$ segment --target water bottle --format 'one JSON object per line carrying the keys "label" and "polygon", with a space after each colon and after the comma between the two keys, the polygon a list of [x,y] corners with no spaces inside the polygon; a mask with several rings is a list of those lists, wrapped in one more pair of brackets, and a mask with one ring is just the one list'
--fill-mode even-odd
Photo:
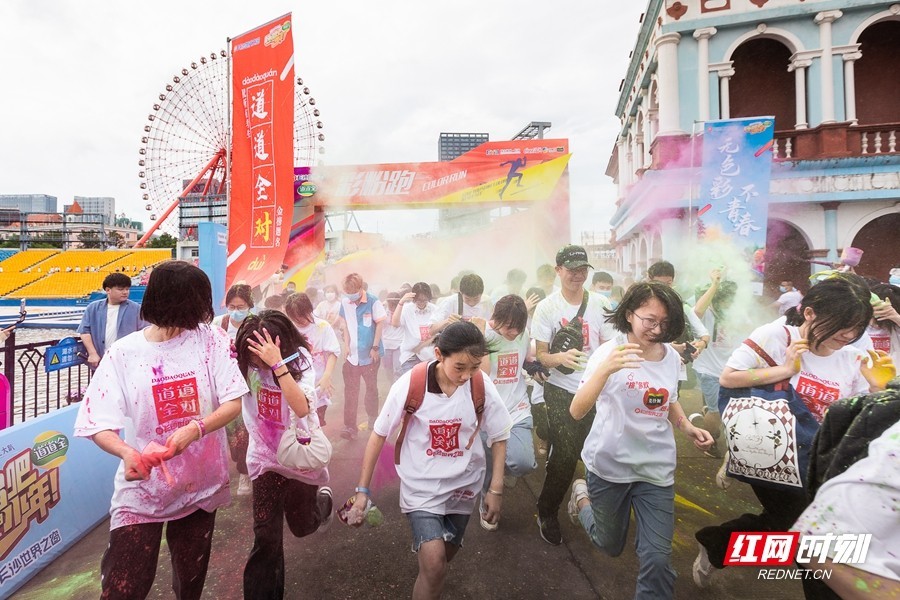
{"label": "water bottle", "polygon": [[[364,513],[364,523],[371,527],[377,527],[383,524],[383,515],[378,507],[374,505],[371,500],[367,498],[366,507]],[[344,524],[348,524],[349,513],[353,506],[355,501],[355,495],[349,498],[337,512],[339,518]]]}

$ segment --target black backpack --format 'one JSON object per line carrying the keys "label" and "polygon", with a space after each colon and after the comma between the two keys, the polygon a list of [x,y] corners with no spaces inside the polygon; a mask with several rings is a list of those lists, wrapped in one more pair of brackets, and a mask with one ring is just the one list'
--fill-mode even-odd
{"label": "black backpack", "polygon": [[[573,348],[583,350],[584,346],[583,325],[583,316],[586,310],[589,298],[589,292],[585,290],[582,302],[576,315],[570,322],[562,326],[560,330],[556,333],[551,341],[549,350],[551,354],[564,353]],[[567,375],[573,373],[574,369],[560,365],[555,368],[561,373]]]}

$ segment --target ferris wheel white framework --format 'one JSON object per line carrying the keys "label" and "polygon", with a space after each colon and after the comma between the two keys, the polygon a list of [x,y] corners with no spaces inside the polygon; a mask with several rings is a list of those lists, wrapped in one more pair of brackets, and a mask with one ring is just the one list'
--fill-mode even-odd
{"label": "ferris wheel white framework", "polygon": [[[171,233],[177,228],[171,223],[162,226],[173,211],[188,194],[203,199],[220,198],[227,190],[230,135],[230,74],[227,51],[221,50],[202,57],[183,69],[167,84],[152,107],[141,141],[139,165],[140,186],[145,207],[153,224],[134,247],[141,247],[159,229]],[[323,127],[316,101],[302,79],[298,76],[295,89],[294,144],[294,166],[312,166],[320,164],[325,151]]]}

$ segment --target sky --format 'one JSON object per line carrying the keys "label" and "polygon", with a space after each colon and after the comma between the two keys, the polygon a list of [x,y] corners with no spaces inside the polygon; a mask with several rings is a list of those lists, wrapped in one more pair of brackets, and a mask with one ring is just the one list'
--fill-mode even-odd
{"label": "sky", "polygon": [[[436,161],[439,132],[488,132],[492,140],[509,139],[531,121],[552,121],[549,137],[568,137],[573,155],[570,165],[573,240],[579,240],[581,231],[607,231],[617,192],[605,172],[618,130],[615,107],[645,2],[461,0],[451,3],[346,0],[341,2],[194,0],[119,1],[3,0],[0,4],[0,72],[4,93],[0,94],[0,194],[37,193],[57,196],[59,210],[75,196],[115,196],[117,211],[150,224],[139,187],[138,149],[152,104],[174,74],[202,56],[227,47],[226,40],[288,12],[293,13],[296,70],[311,90],[324,123],[326,158],[328,165]],[[435,210],[359,213],[362,229],[397,237],[435,227]]]}

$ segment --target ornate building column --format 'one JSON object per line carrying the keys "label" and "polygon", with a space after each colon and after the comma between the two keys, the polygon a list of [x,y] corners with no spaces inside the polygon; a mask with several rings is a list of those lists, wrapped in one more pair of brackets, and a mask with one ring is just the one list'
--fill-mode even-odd
{"label": "ornate building column", "polygon": [[832,23],[844,14],[839,10],[819,12],[815,17],[814,21],[819,27],[821,51],[821,85],[822,123],[835,123],[834,86],[833,57]]}
{"label": "ornate building column", "polygon": [[661,135],[683,133],[680,128],[679,88],[678,75],[678,50],[677,46],[681,38],[680,33],[674,32],[659,36],[655,41],[658,65],[657,72],[658,77],[659,127]]}
{"label": "ornate building column", "polygon": [[710,118],[710,100],[709,77],[709,38],[716,34],[717,30],[713,27],[698,29],[693,32],[693,37],[698,41],[698,88],[699,110],[699,120],[707,122]]}
{"label": "ornate building column", "polygon": [[811,66],[811,60],[807,59],[794,59],[789,66],[789,71],[795,72],[795,84],[796,120],[795,129],[804,129],[808,128],[807,116],[806,69]]}
{"label": "ornate building column", "polygon": [[845,117],[853,126],[858,124],[856,109],[855,78],[855,61],[862,57],[862,53],[858,50],[851,53],[846,53],[843,55],[844,67]]}
{"label": "ornate building column", "polygon": [[720,100],[720,119],[727,119],[731,118],[730,113],[730,91],[729,87],[731,77],[733,77],[735,73],[734,69],[729,67],[725,69],[720,69],[717,73],[719,78]]}
{"label": "ornate building column", "polygon": [[825,202],[821,203],[824,210],[824,227],[825,241],[827,252],[826,260],[832,263],[838,262],[837,244],[838,242],[838,234],[837,213],[840,202],[833,201],[831,202]]}

